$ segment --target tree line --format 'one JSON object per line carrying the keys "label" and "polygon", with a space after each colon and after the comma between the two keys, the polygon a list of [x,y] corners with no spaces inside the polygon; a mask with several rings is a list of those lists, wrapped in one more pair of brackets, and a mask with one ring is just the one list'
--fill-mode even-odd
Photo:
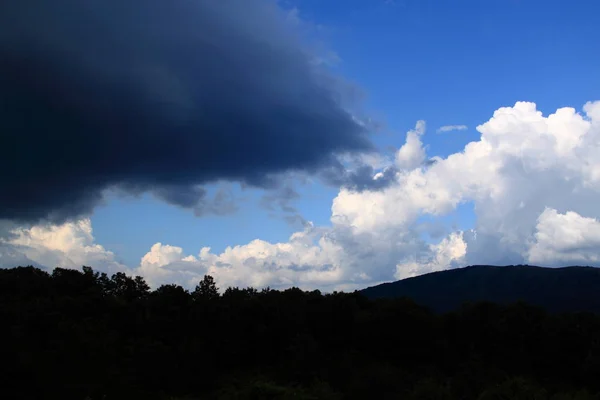
{"label": "tree line", "polygon": [[57,268],[50,273],[30,266],[0,270],[0,332],[4,399],[158,399],[423,399],[472,399],[476,400],[527,399],[535,400],[600,399],[600,316],[590,313],[548,313],[544,309],[521,303],[502,305],[485,302],[466,304],[454,312],[436,314],[406,298],[369,300],[360,293],[305,291],[295,288],[279,290],[229,287],[221,293],[211,276],[205,276],[191,292],[173,283],[151,290],[143,278],[117,273],[110,277],[85,266],[82,271]]}

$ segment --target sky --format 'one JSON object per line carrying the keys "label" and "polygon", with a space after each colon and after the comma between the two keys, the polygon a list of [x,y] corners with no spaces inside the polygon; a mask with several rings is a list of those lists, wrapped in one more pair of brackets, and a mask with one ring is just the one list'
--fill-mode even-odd
{"label": "sky", "polygon": [[552,267],[571,265],[600,266],[600,50],[597,0],[231,0],[226,2],[131,0],[125,8],[120,1],[33,0],[0,5],[1,100],[0,119],[3,155],[0,160],[0,268],[31,264],[42,268],[91,266],[100,271],[142,275],[153,287],[172,282],[192,289],[205,273],[214,276],[219,286],[350,290],[430,272],[476,264],[528,264]]}

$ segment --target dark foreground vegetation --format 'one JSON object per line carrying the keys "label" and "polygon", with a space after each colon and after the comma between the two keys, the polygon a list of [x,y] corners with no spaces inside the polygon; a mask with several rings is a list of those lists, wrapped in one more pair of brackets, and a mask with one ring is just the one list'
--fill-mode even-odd
{"label": "dark foreground vegetation", "polygon": [[345,399],[467,399],[483,400],[518,399],[536,400],[597,399],[600,388],[600,317],[590,313],[549,314],[541,308],[521,304],[497,305],[490,303],[469,304],[447,314],[435,314],[406,299],[368,299],[361,294],[305,292],[294,288],[282,291],[227,288],[221,295],[210,277],[206,276],[192,293],[172,284],[150,291],[143,279],[117,274],[109,277],[85,267],[83,272],[56,268],[51,275],[32,267],[0,270],[1,357],[2,398],[11,399]]}

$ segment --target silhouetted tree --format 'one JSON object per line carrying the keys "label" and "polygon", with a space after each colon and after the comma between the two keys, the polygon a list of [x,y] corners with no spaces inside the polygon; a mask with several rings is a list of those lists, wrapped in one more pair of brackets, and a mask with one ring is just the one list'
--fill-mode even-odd
{"label": "silhouetted tree", "polygon": [[150,288],[142,277],[138,276],[131,278],[122,272],[118,272],[111,277],[109,289],[112,294],[127,301],[131,301],[145,298],[148,294]]}
{"label": "silhouetted tree", "polygon": [[207,300],[213,300],[219,297],[219,291],[217,287],[213,277],[209,275],[205,275],[196,287],[192,294],[194,298],[198,300],[202,299]]}

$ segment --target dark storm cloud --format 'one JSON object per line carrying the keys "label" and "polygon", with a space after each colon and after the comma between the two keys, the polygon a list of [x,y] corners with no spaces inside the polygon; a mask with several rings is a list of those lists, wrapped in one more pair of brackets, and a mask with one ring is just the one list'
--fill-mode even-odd
{"label": "dark storm cloud", "polygon": [[201,205],[206,194],[197,185],[218,180],[228,180],[256,186],[273,185],[272,176],[291,170],[316,173],[332,165],[335,153],[367,150],[371,147],[364,128],[342,109],[338,92],[328,83],[333,80],[319,71],[286,22],[284,13],[269,0],[9,0],[0,2],[0,129],[2,153],[0,157],[0,218],[31,221],[44,218],[56,221],[89,212],[101,199],[103,189],[112,187],[150,191],[165,200],[191,209]]}

